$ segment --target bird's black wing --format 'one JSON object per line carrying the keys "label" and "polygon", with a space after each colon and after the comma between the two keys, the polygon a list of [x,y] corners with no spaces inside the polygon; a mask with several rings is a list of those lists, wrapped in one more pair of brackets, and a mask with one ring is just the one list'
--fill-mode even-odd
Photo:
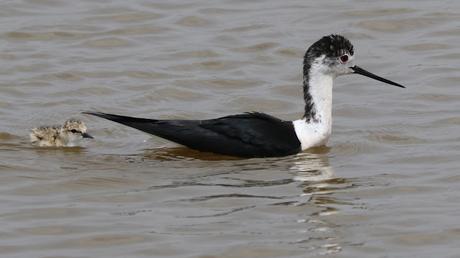
{"label": "bird's black wing", "polygon": [[97,116],[126,125],[197,150],[217,153],[227,155],[245,157],[263,157],[284,156],[296,153],[300,151],[300,144],[291,121],[284,121],[266,114],[260,113],[247,113],[206,120],[159,120],[130,117],[97,112],[86,112],[84,113]]}
{"label": "bird's black wing", "polygon": [[[300,151],[300,143],[295,133],[293,125],[291,121],[284,121],[269,115],[262,113],[254,112],[228,116],[216,119],[206,120],[202,121],[201,127],[205,128],[220,135],[228,141],[232,140],[238,142],[233,149],[230,148],[232,152],[245,151],[249,154],[241,156],[260,156],[264,157],[275,156],[283,156],[293,154]],[[233,146],[229,144],[227,148]],[[253,155],[250,153],[258,153]]]}

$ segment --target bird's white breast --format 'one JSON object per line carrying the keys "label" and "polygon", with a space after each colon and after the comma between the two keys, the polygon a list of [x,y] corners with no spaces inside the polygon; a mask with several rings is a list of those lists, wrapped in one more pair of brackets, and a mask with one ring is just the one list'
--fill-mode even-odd
{"label": "bird's white breast", "polygon": [[331,126],[326,123],[318,123],[314,122],[312,123],[308,123],[305,118],[293,121],[293,123],[296,135],[299,140],[301,144],[301,149],[303,150],[314,147],[321,146],[326,144],[331,134]]}

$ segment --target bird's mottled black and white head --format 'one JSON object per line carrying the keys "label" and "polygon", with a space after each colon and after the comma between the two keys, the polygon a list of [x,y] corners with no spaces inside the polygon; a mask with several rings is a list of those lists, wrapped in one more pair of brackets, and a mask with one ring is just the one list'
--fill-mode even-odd
{"label": "bird's mottled black and white head", "polygon": [[322,38],[309,47],[304,56],[304,67],[303,71],[304,75],[304,84],[308,83],[309,78],[313,76],[312,72],[317,75],[320,74],[330,76],[334,78],[341,75],[350,74],[359,74],[385,83],[404,88],[404,86],[373,74],[353,64],[354,54],[354,48],[350,41],[341,35],[331,34],[331,35],[322,37]]}
{"label": "bird's mottled black and white head", "polygon": [[[310,46],[306,52],[304,58],[303,74],[304,76],[303,84],[304,88],[304,97],[306,104],[304,117],[309,121],[319,121],[321,115],[318,114],[319,107],[325,100],[329,101],[332,97],[332,89],[333,81],[337,76],[349,74],[359,74],[388,84],[404,88],[404,86],[371,73],[353,64],[354,58],[354,48],[350,41],[341,35],[332,34],[323,37]],[[322,106],[330,107],[330,103],[327,103]]]}
{"label": "bird's mottled black and white head", "polygon": [[332,57],[336,58],[346,54],[353,56],[354,54],[354,50],[353,46],[350,41],[341,35],[331,34],[331,35],[323,37],[312,45],[310,46],[306,54],[306,58],[314,57],[313,58],[323,55],[327,57]]}
{"label": "bird's mottled black and white head", "polygon": [[329,74],[334,77],[345,74],[349,74],[354,72],[351,68],[354,55],[354,48],[350,41],[341,35],[331,34],[331,35],[322,37],[322,38],[309,47],[304,57],[304,75],[308,75],[311,68],[313,66],[321,72],[325,74]]}

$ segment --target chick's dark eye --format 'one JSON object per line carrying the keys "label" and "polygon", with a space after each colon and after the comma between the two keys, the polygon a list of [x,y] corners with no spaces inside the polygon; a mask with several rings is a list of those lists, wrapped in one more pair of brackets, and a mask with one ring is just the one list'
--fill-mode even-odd
{"label": "chick's dark eye", "polygon": [[77,133],[79,132],[75,129],[72,129],[71,132],[73,133]]}
{"label": "chick's dark eye", "polygon": [[340,59],[342,63],[346,63],[347,62],[349,58],[348,59],[348,55],[344,55],[340,57]]}

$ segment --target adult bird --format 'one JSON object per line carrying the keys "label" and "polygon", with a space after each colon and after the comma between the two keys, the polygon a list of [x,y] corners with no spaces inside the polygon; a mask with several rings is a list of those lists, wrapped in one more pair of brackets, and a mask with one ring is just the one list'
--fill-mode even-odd
{"label": "adult bird", "polygon": [[180,144],[196,150],[246,158],[257,157],[275,157],[291,155],[312,147],[325,145],[331,135],[332,115],[332,95],[333,81],[337,76],[349,74],[360,74],[388,84],[404,88],[404,86],[373,74],[353,64],[354,54],[353,46],[348,39],[340,35],[330,35],[322,38],[309,47],[304,56],[303,65],[303,86],[305,105],[304,114],[301,119],[293,121],[285,121],[264,113],[254,112],[233,115],[207,120],[163,120],[140,118],[97,112],[84,112],[84,113],[104,118]]}

